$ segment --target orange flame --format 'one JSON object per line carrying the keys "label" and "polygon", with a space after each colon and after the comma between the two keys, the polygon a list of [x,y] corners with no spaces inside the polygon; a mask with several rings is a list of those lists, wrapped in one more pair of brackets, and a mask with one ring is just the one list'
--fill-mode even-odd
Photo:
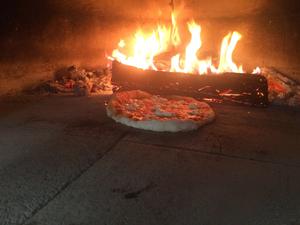
{"label": "orange flame", "polygon": [[[216,68],[213,64],[211,57],[204,59],[199,59],[197,55],[202,45],[201,34],[201,26],[194,21],[190,21],[187,25],[192,38],[185,48],[185,53],[183,54],[179,52],[170,58],[170,67],[168,70],[171,72],[196,73],[200,74],[232,72],[239,73],[244,73],[243,67],[235,64],[232,58],[233,53],[239,40],[243,37],[241,34],[235,31],[228,34],[223,38],[220,51],[219,65]],[[128,55],[122,52],[126,45],[125,41],[121,40],[118,45],[119,47],[112,52],[112,58],[124,64],[143,69],[150,69],[157,70],[154,61],[155,56],[167,51],[173,46],[178,46],[181,44],[181,40],[175,14],[173,12],[171,18],[172,24],[171,28],[164,25],[158,25],[156,29],[152,31],[152,33],[148,34],[139,29],[135,34],[134,39],[133,54],[128,56]],[[252,72],[255,74],[261,73],[258,67]]]}
{"label": "orange flame", "polygon": [[232,72],[243,73],[243,71],[242,66],[239,66],[239,67],[233,62],[232,57],[233,52],[236,46],[238,41],[241,39],[242,35],[237,32],[232,32],[234,33],[230,33],[224,37],[222,42],[220,54],[220,60],[218,70],[219,73],[226,72]]}
{"label": "orange flame", "polygon": [[181,42],[181,38],[180,37],[176,18],[175,13],[172,13],[171,18],[172,22],[171,35],[172,43],[174,46],[178,46]]}

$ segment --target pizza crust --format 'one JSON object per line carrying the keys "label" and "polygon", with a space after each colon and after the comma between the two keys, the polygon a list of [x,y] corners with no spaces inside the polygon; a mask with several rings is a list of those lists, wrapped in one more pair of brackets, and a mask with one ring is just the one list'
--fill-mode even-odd
{"label": "pizza crust", "polygon": [[215,114],[211,107],[207,103],[198,101],[192,98],[187,97],[175,96],[163,97],[154,95],[141,91],[138,90],[134,91],[120,92],[113,95],[107,105],[107,115],[119,123],[135,128],[160,132],[174,132],[195,130],[204,125],[214,120]]}

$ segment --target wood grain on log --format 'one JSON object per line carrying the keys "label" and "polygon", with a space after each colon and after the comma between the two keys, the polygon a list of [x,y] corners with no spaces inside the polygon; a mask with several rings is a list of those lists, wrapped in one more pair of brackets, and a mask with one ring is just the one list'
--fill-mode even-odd
{"label": "wood grain on log", "polygon": [[113,61],[112,66],[112,82],[121,87],[121,90],[126,90],[139,89],[156,94],[169,94],[184,95],[199,98],[212,98],[226,100],[258,106],[268,106],[268,84],[266,78],[260,75],[231,73],[201,75],[171,72],[148,70],[144,70],[122,64],[116,61]]}

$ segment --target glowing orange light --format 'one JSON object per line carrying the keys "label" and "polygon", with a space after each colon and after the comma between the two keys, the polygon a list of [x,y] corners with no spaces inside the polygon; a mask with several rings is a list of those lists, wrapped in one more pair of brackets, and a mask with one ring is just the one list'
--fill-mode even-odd
{"label": "glowing orange light", "polygon": [[[168,70],[171,72],[196,73],[200,74],[215,73],[215,74],[227,72],[244,73],[242,65],[239,66],[234,63],[232,56],[238,42],[242,37],[242,35],[236,31],[228,33],[222,40],[220,51],[219,66],[214,65],[211,57],[204,59],[199,59],[197,55],[200,50],[202,45],[201,34],[201,26],[195,22],[192,21],[187,24],[191,36],[191,40],[186,46],[184,53],[180,52],[176,53],[173,57],[170,58],[170,66]],[[132,48],[133,54],[129,55],[123,52],[124,48],[126,44],[124,40],[120,40],[118,46],[119,47],[112,52],[112,58],[124,64],[143,69],[148,69],[157,70],[154,60],[155,57],[160,54],[167,51],[173,46],[178,46],[181,44],[181,40],[175,14],[173,13],[171,17],[172,26],[170,27],[163,25],[158,25],[157,28],[150,33],[146,33],[141,30],[137,31],[134,36],[134,44]],[[252,73],[257,74],[261,72],[258,66]]]}

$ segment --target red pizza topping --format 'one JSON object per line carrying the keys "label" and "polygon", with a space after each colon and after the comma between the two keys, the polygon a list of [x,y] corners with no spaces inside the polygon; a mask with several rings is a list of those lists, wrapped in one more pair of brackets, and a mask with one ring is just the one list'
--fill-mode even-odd
{"label": "red pizza topping", "polygon": [[200,102],[192,98],[182,97],[177,97],[177,96],[166,98],[160,96],[147,94],[143,92],[139,95],[130,95],[130,92],[126,92],[124,93],[118,93],[116,102],[114,100],[114,106],[117,112],[123,114],[123,115],[136,121],[145,120],[168,120],[172,119],[187,120],[200,120],[204,117],[203,113],[208,111],[210,109],[206,103]]}

